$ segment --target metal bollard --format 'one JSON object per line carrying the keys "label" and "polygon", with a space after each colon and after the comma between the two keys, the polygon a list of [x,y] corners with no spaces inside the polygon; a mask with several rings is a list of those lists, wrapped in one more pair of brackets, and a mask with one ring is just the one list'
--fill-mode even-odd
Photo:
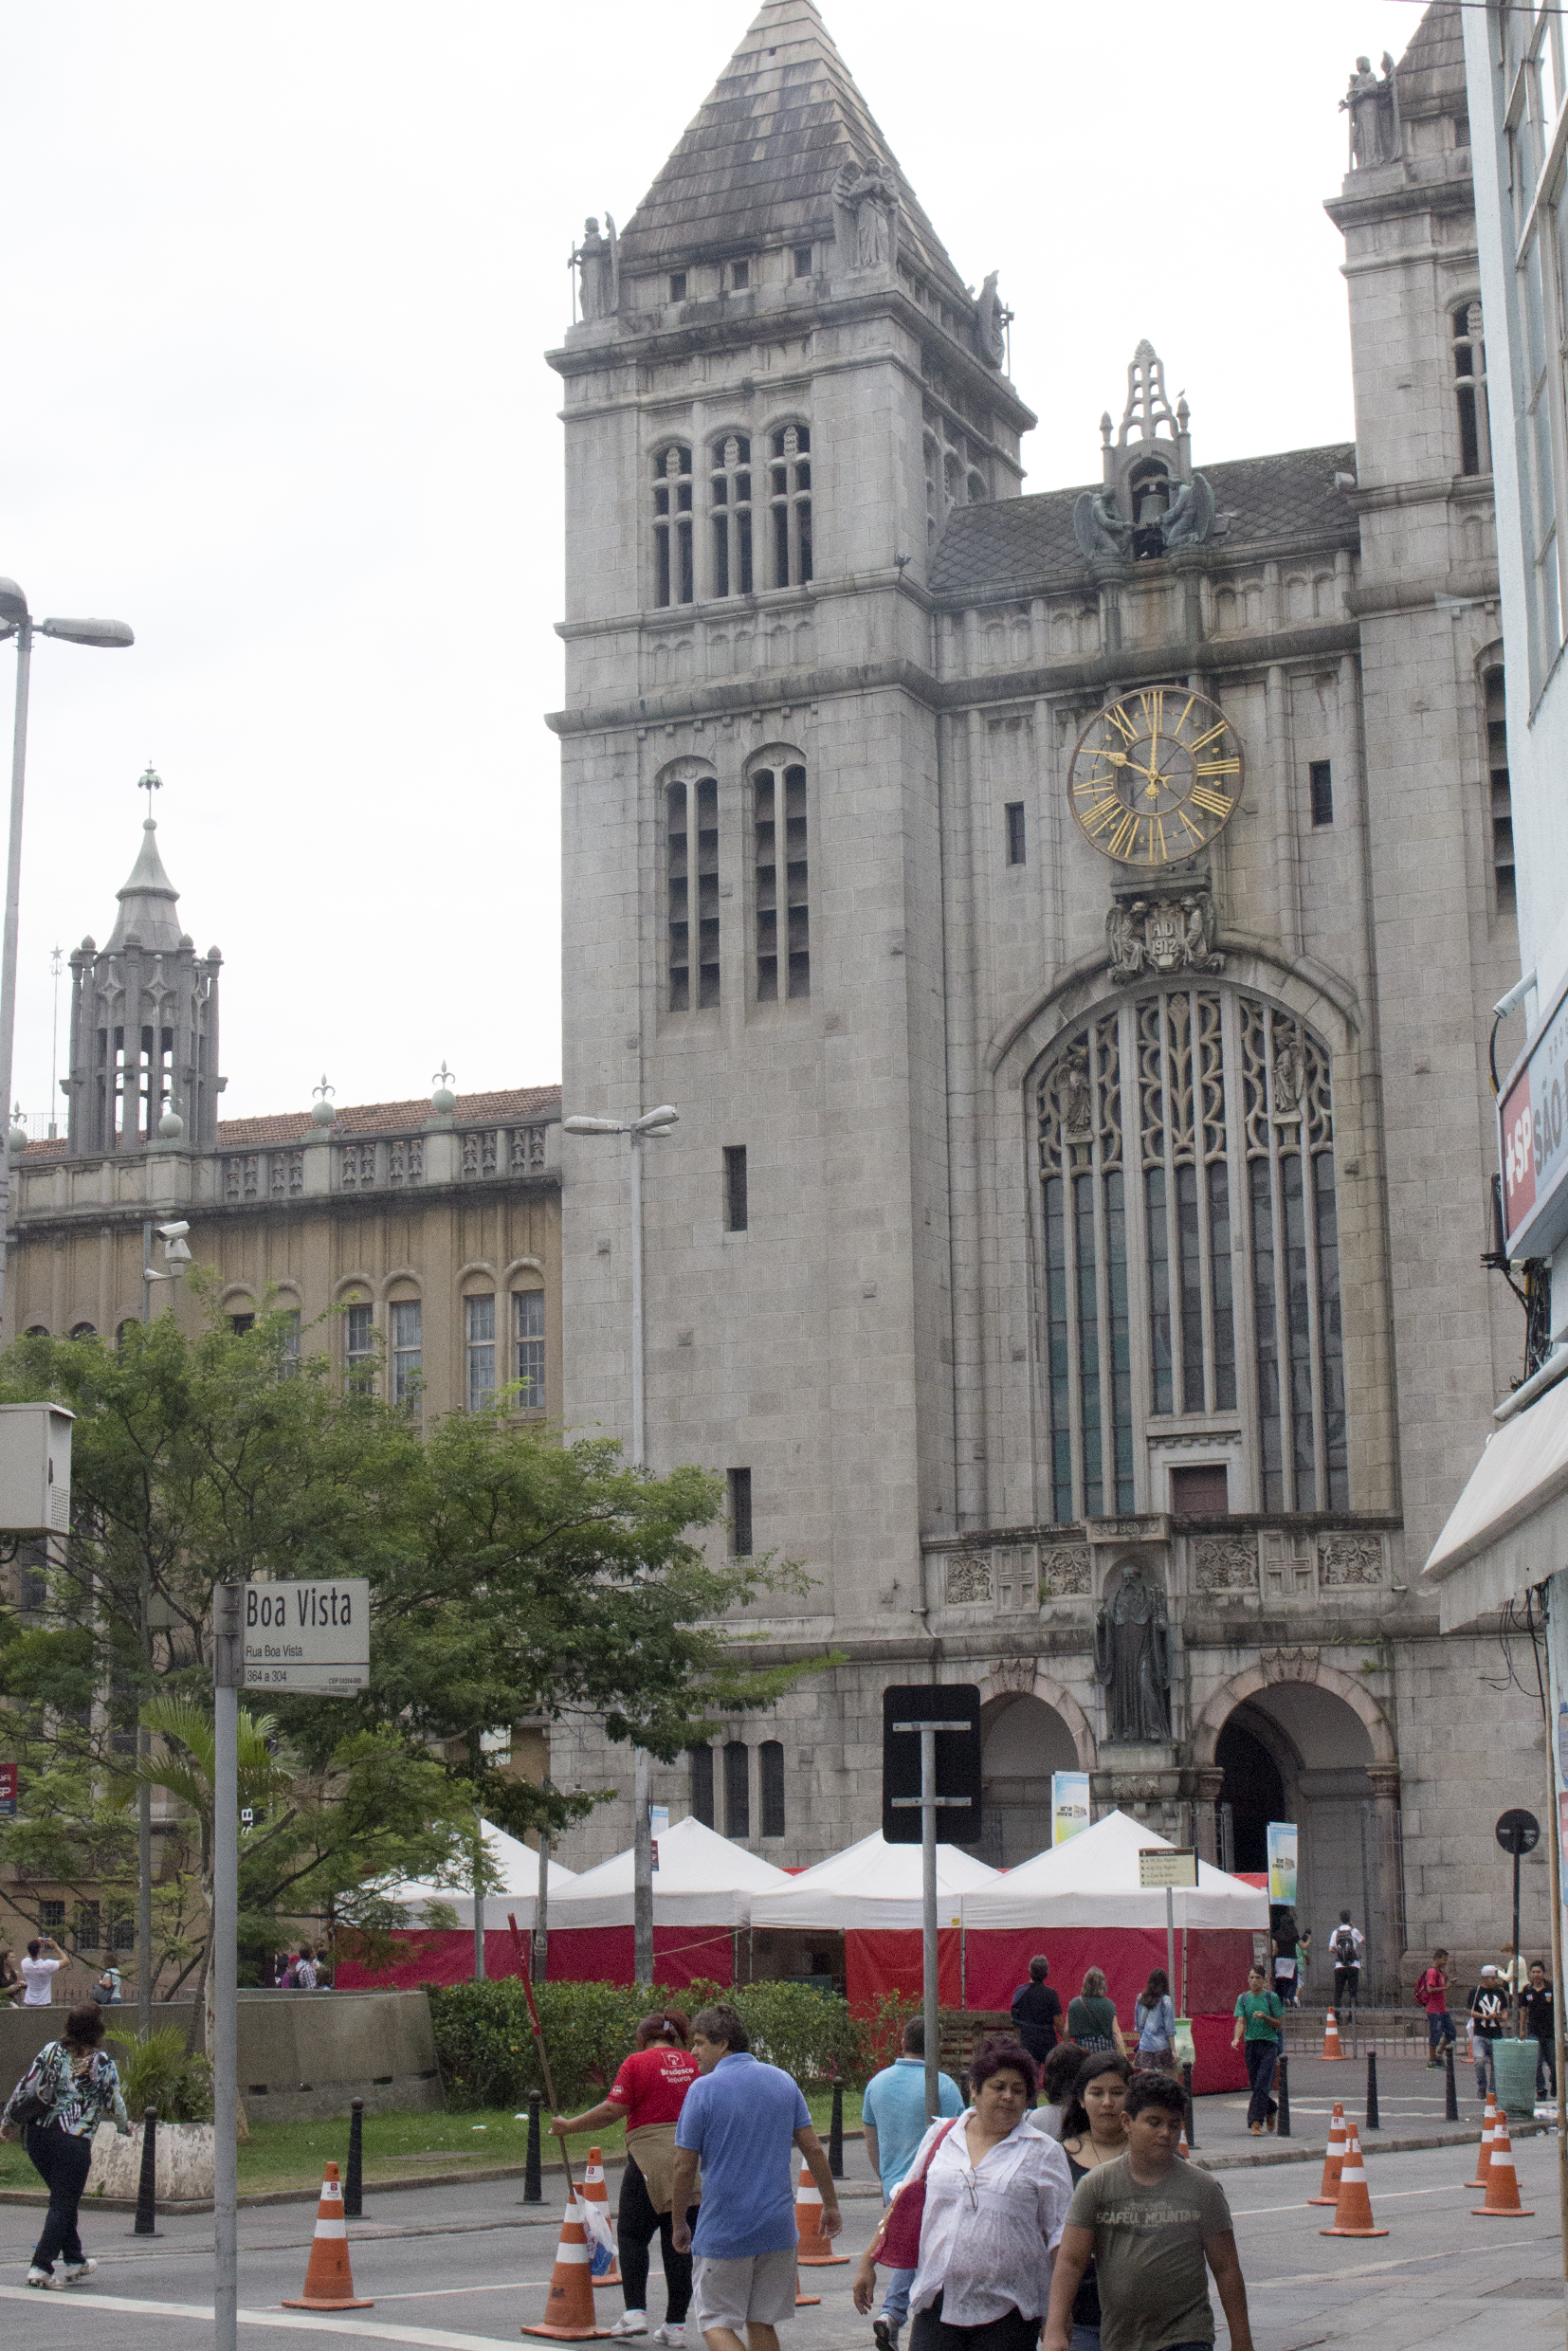
{"label": "metal bollard", "polygon": [[1380,2128],[1376,2051],[1369,2049],[1367,2056],[1367,2081],[1365,2121],[1368,2130]]}
{"label": "metal bollard", "polygon": [[540,2122],[541,2095],[537,2091],[528,2095],[528,2122],[523,2195],[521,2200],[525,2204],[538,2204],[542,2202]]}
{"label": "metal bollard", "polygon": [[1186,2105],[1186,2125],[1188,2141],[1190,2149],[1197,2146],[1193,2093],[1193,2068],[1191,2063],[1184,2063],[1181,2069],[1181,2075]]}
{"label": "metal bollard", "polygon": [[1291,2123],[1288,2076],[1288,2057],[1282,2049],[1277,2070],[1278,2107],[1276,2134],[1280,2139],[1291,2137]]}
{"label": "metal bollard", "polygon": [[830,2175],[835,2180],[844,2178],[843,2139],[843,2078],[835,2074],[831,2087],[831,2104],[829,2146],[829,2164]]}
{"label": "metal bollard", "polygon": [[157,2108],[148,2105],[143,2114],[143,2140],[136,2215],[132,2234],[138,2236],[158,2235],[155,2224],[156,2129]]}
{"label": "metal bollard", "polygon": [[350,2134],[343,2191],[343,2209],[345,2218],[362,2218],[362,2146],[363,2101],[356,2096],[351,2103]]}
{"label": "metal bollard", "polygon": [[1445,2044],[1445,2069],[1446,2082],[1445,2121],[1458,2123],[1459,2117],[1454,2064],[1454,2046],[1451,2040]]}

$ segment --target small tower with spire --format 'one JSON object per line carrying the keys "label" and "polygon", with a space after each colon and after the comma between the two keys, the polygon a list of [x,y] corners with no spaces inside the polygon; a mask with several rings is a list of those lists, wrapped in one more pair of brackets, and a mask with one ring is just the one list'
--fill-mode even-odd
{"label": "small tower with spire", "polygon": [[61,1083],[68,1098],[67,1150],[72,1158],[172,1147],[210,1149],[216,1143],[217,1098],[224,1081],[217,1075],[220,951],[197,957],[191,937],[180,929],[175,910],[179,894],[169,880],[158,850],[151,798],[161,783],[150,766],[138,782],[150,803],[139,854],[119,896],[119,914],[102,949],[88,935],[69,957],[72,979],[68,1075]]}

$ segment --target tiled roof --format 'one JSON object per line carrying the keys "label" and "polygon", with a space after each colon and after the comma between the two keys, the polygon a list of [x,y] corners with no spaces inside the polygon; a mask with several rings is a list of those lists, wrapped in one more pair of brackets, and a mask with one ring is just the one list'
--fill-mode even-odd
{"label": "tiled roof", "polygon": [[833,185],[846,163],[881,165],[901,190],[903,238],[949,293],[966,299],[961,282],[832,42],[811,0],[767,0],[711,93],[620,235],[622,266],[655,266],[707,247],[778,245],[831,227]]}
{"label": "tiled roof", "polygon": [[[538,1086],[459,1095],[453,1120],[459,1128],[522,1121],[554,1121],[561,1116],[561,1087]],[[333,1137],[420,1131],[433,1115],[428,1096],[405,1101],[337,1108]],[[308,1113],[297,1112],[217,1122],[217,1149],[233,1150],[299,1142],[322,1130],[316,1129]],[[29,1141],[26,1156],[32,1162],[65,1157],[67,1148],[64,1139]]]}
{"label": "tiled roof", "polygon": [[1396,88],[1401,104],[1413,108],[1455,96],[1463,98],[1466,89],[1461,16],[1456,0],[1431,0],[1396,67]]}
{"label": "tiled roof", "polygon": [[[1092,574],[1073,538],[1073,509],[1085,485],[956,509],[936,553],[930,580],[934,592],[947,598],[991,592],[1000,594],[1026,593],[1048,581],[1077,575],[1087,585]],[[1221,517],[1231,518],[1222,546],[1228,553],[1278,541],[1309,538],[1354,545],[1358,538],[1357,516],[1332,477],[1357,469],[1354,443],[1201,466]]]}

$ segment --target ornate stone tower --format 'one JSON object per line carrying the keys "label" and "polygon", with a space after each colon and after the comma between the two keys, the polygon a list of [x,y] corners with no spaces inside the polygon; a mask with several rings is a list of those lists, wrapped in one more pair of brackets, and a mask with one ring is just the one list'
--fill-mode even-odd
{"label": "ornate stone tower", "polygon": [[69,1074],[62,1083],[68,1097],[68,1156],[78,1157],[147,1150],[155,1142],[209,1150],[216,1141],[217,1097],[225,1082],[217,1075],[219,949],[200,958],[174,913],[179,893],[169,881],[155,843],[156,824],[150,814],[144,823],[142,847],[127,882],[117,894],[120,907],[110,938],[100,950],[89,935],[70,957],[72,978]]}

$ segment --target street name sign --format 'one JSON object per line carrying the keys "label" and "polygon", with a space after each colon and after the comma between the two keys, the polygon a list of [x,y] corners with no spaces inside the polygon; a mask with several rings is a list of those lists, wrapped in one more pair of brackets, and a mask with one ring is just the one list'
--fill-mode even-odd
{"label": "street name sign", "polygon": [[1139,1850],[1140,1884],[1141,1888],[1196,1888],[1198,1882],[1197,1856],[1195,1849],[1155,1848]]}
{"label": "street name sign", "polygon": [[324,1581],[250,1582],[244,1588],[243,1629],[244,1686],[298,1694],[350,1695],[368,1686],[370,1660],[370,1611],[368,1579],[346,1578]]}

